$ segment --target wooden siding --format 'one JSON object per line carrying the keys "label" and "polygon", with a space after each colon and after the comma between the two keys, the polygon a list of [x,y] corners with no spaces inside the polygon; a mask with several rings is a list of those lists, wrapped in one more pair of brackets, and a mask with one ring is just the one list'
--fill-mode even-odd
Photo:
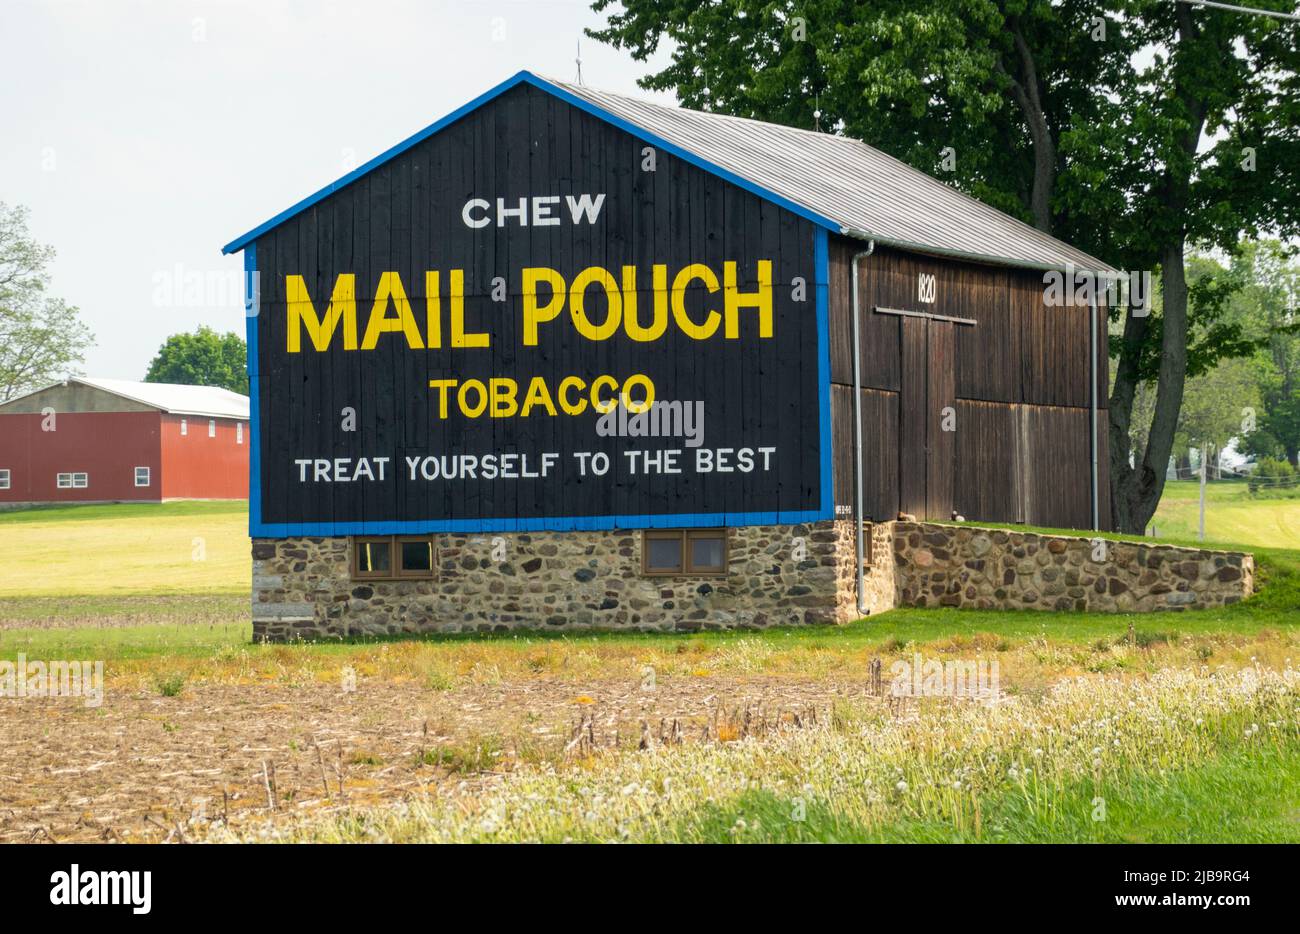
{"label": "wooden siding", "polygon": [[[865,513],[868,518],[882,519],[895,517],[899,511],[899,394],[868,389],[861,391],[863,431]],[[854,485],[852,428],[853,422],[852,387],[836,384],[832,388],[833,433],[837,441],[834,447],[834,485],[836,492],[836,515],[842,518],[852,515]]]}
{"label": "wooden siding", "polygon": [[[955,512],[969,519],[1079,528],[1091,528],[1088,306],[1047,306],[1042,272],[979,265],[879,248],[860,262],[861,366],[864,395],[889,396],[897,416],[896,463],[880,463],[880,452],[871,452],[865,461],[868,517],[891,519],[900,511],[931,519],[947,519]],[[832,381],[852,391],[851,256],[865,247],[859,242],[837,237],[831,242],[830,331]],[[1098,308],[1099,499],[1102,528],[1108,528],[1106,308]],[[852,489],[840,488],[840,475],[852,476],[852,422],[850,416],[835,420],[837,504],[852,504]],[[877,306],[974,320],[973,325],[877,313]],[[934,303],[922,302],[918,286],[921,273],[935,276]],[[942,410],[950,404],[956,412],[956,431],[942,432]],[[896,497],[887,478],[897,477]]]}

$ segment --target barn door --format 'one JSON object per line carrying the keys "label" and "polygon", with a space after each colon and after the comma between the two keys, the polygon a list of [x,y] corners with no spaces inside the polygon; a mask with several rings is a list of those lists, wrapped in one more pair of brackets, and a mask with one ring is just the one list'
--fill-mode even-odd
{"label": "barn door", "polygon": [[955,373],[956,372],[954,323],[926,317],[908,315],[900,319],[901,329],[900,452],[899,469],[900,511],[922,518],[948,520],[952,514],[955,464]]}
{"label": "barn door", "polygon": [[927,477],[926,455],[927,439],[928,351],[927,319],[920,317],[901,317],[900,407],[899,511],[923,518],[927,513],[926,491]]}
{"label": "barn door", "polygon": [[928,350],[927,407],[926,517],[937,520],[948,520],[952,516],[954,496],[956,436],[955,359],[955,327],[953,323],[931,319],[927,323]]}

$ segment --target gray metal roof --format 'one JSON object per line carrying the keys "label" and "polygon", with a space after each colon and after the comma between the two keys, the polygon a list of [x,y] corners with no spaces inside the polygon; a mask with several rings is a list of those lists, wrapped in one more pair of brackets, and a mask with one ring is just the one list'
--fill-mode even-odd
{"label": "gray metal roof", "polygon": [[700,165],[843,234],[919,252],[958,257],[983,262],[1040,269],[1062,268],[1071,264],[1077,269],[1113,273],[1113,267],[953,188],[860,141],[848,138],[746,119],[664,106],[522,71],[477,98],[227,244],[222,252],[240,251],[264,234],[522,82],[536,86],[635,134],[639,133]]}
{"label": "gray metal roof", "polygon": [[223,388],[191,385],[139,382],[127,380],[70,376],[9,400],[0,407],[60,385],[78,383],[173,414],[242,419],[249,419],[249,397]]}
{"label": "gray metal roof", "polygon": [[999,264],[1048,269],[1072,265],[1080,270],[1113,271],[1111,266],[937,180],[856,139],[735,117],[666,106],[549,78],[540,79],[733,174],[839,224],[842,233],[906,249]]}

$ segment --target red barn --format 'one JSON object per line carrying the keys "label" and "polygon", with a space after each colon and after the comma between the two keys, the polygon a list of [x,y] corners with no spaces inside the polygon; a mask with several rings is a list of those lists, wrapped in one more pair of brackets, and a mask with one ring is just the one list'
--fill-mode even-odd
{"label": "red barn", "polygon": [[0,508],[10,505],[65,502],[159,501],[178,498],[239,499],[248,497],[249,397],[221,388],[74,377],[0,404]]}

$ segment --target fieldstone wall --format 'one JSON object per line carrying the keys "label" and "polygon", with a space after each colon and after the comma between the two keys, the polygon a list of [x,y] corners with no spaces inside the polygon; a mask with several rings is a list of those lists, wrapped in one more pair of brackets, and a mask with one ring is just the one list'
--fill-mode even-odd
{"label": "fieldstone wall", "polygon": [[[725,576],[646,577],[641,574],[641,534],[628,531],[554,532],[434,536],[439,569],[435,580],[375,582],[350,579],[347,538],[254,539],[253,545],[253,638],[272,641],[375,634],[494,631],[513,629],[571,629],[700,630],[846,621],[839,583],[844,523],[824,522],[800,525],[734,528],[729,530],[730,568]],[[505,561],[493,560],[494,539],[505,541]]]}
{"label": "fieldstone wall", "polygon": [[[893,552],[895,522],[871,523],[871,537],[864,541],[866,556],[866,573],[864,577],[864,605],[870,616],[896,607],[898,598],[897,573]],[[859,619],[863,614],[858,611],[855,570],[856,552],[855,523],[851,520],[837,520],[834,525],[838,538],[838,603],[837,622],[846,623]]]}
{"label": "fieldstone wall", "polygon": [[1107,541],[995,529],[899,521],[893,528],[898,605],[1118,612],[1172,610],[1233,604],[1251,595],[1254,588],[1254,560],[1249,554],[1162,545]]}
{"label": "fieldstone wall", "polygon": [[[378,582],[350,579],[347,538],[258,539],[253,542],[253,638],[270,641],[427,632],[476,632],[521,629],[620,629],[668,631],[842,623],[857,619],[854,522],[837,520],[803,525],[730,528],[728,569],[724,576],[645,577],[641,572],[641,534],[627,531],[558,532],[434,536],[439,568],[435,580]],[[1249,554],[1108,541],[1098,547],[1088,538],[906,521],[873,523],[864,604],[872,615],[898,606],[1110,611],[1177,610],[1234,603],[1253,593],[1254,563]]]}

